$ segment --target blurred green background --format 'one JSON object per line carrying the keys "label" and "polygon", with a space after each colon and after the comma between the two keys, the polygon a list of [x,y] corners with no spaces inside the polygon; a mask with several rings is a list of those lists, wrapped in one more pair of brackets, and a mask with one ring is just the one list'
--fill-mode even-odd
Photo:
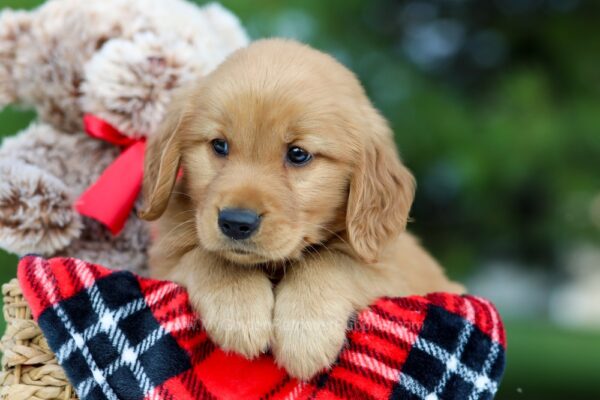
{"label": "blurred green background", "polygon": [[[456,0],[374,1],[340,0],[255,1],[227,0],[222,2],[239,16],[253,38],[280,36],[297,38],[333,54],[358,74],[375,103],[392,123],[403,158],[416,175],[419,184],[411,227],[454,277],[467,282],[471,292],[492,298],[505,318],[508,337],[508,366],[498,399],[600,399],[600,2],[572,0]],[[9,108],[0,113],[0,135],[14,134],[34,117],[32,113]],[[15,257],[0,253],[2,283],[14,276]],[[2,0],[0,5],[18,8],[36,6],[40,0]]]}

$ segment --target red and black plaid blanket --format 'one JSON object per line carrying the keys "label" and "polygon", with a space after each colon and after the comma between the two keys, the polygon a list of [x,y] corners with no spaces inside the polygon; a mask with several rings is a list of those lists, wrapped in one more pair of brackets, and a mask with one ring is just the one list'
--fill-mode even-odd
{"label": "red and black plaid blanket", "polygon": [[334,366],[308,382],[300,382],[287,376],[284,370],[278,368],[269,354],[250,361],[234,354],[225,354],[210,341],[189,304],[186,290],[173,283],[142,278],[127,272],[117,272],[78,260],[67,258],[45,259],[28,255],[20,261],[18,277],[26,298],[53,351],[82,400],[106,400],[279,399],[418,399],[422,400],[449,399],[493,399],[504,369],[505,338],[502,323],[495,308],[486,300],[469,295],[432,294],[425,297],[383,298],[359,314],[349,326],[346,344]]}

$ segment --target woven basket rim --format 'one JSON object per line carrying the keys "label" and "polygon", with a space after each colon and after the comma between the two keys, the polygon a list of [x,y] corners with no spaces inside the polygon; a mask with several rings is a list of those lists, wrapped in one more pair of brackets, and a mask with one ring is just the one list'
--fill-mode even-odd
{"label": "woven basket rim", "polygon": [[57,360],[39,326],[33,319],[31,311],[23,296],[19,281],[15,278],[2,285],[2,294],[4,302],[3,313],[6,323],[6,329],[0,341],[0,349],[2,353],[2,370],[0,374],[0,400],[78,400],[74,389],[70,384],[62,367],[58,364]]}

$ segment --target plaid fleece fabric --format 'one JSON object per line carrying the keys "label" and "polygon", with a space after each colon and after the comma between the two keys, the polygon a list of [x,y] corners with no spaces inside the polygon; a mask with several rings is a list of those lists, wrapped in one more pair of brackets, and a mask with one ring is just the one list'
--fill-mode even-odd
{"label": "plaid fleece fabric", "polygon": [[283,399],[334,399],[480,400],[493,398],[504,370],[505,337],[502,323],[495,308],[487,301],[477,297],[438,293],[423,297],[383,298],[357,315],[349,325],[347,342],[334,366],[308,382],[299,382],[277,367],[269,354],[251,361],[237,355],[224,353],[211,342],[190,305],[185,290],[173,283],[142,278],[127,272],[117,272],[79,260],[68,258],[45,259],[27,255],[19,264],[18,277],[25,296],[50,345],[82,400],[106,400]]}

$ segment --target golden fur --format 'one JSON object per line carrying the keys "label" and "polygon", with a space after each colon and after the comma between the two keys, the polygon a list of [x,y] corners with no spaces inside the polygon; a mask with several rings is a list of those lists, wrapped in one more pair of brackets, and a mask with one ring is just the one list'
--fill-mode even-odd
{"label": "golden fur", "polygon": [[[414,179],[398,158],[391,131],[383,117],[374,109],[354,75],[328,55],[289,40],[261,40],[233,54],[214,72],[177,96],[156,138],[148,144],[144,189],[146,207],[141,216],[152,221],[162,215],[157,227],[158,238],[151,252],[151,269],[156,277],[171,279],[186,286],[211,338],[224,349],[255,357],[270,347],[278,363],[294,376],[306,379],[332,364],[343,344],[347,322],[351,315],[381,296],[403,296],[438,291],[461,292],[462,288],[445,277],[441,268],[404,229],[414,194]],[[217,210],[230,207],[253,209],[263,217],[258,233],[244,241],[231,241],[217,227]],[[298,168],[285,161],[286,148],[293,144],[308,150],[315,156],[309,164]],[[216,156],[210,144],[212,139],[227,139],[231,150],[227,157]],[[183,177],[177,181],[178,169],[183,168]]]}

